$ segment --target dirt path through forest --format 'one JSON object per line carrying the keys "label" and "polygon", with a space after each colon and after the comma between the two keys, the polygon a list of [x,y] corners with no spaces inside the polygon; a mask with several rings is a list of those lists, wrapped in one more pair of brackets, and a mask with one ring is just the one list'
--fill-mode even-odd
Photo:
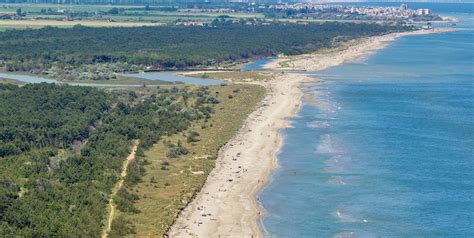
{"label": "dirt path through forest", "polygon": [[108,235],[111,230],[112,223],[115,216],[115,214],[116,206],[113,201],[113,198],[122,187],[124,182],[124,180],[127,174],[127,168],[131,161],[135,159],[136,150],[137,150],[139,144],[139,140],[134,140],[132,144],[132,148],[131,152],[124,162],[123,165],[119,180],[114,187],[110,196],[109,201],[109,213],[105,229],[104,229],[101,237],[104,238],[108,237]]}

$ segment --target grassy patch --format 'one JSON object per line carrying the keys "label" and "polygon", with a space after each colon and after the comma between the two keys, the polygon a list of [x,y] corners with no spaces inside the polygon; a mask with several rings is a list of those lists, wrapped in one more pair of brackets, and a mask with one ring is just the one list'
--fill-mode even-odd
{"label": "grassy patch", "polygon": [[251,82],[258,81],[267,80],[271,78],[271,73],[260,72],[254,71],[230,71],[226,72],[219,72],[199,73],[187,75],[189,76],[201,78],[217,79],[224,80],[228,80],[234,82]]}
{"label": "grassy patch", "polygon": [[88,84],[88,83],[92,84],[96,84],[117,85],[144,85],[148,86],[159,85],[171,85],[182,84],[180,83],[176,83],[167,81],[157,80],[151,80],[133,77],[127,77],[119,75],[118,75],[116,79],[108,80],[88,80],[66,81],[61,81],[64,82],[83,83]]}
{"label": "grassy patch", "polygon": [[0,78],[0,84],[10,84],[21,85],[25,83],[17,80],[16,80],[4,78]]}
{"label": "grassy patch", "polygon": [[[138,185],[129,188],[130,192],[138,194],[139,198],[134,205],[141,213],[122,213],[118,216],[132,222],[137,236],[161,236],[173,221],[180,210],[188,203],[203,184],[209,172],[213,169],[218,150],[223,145],[236,133],[249,113],[255,109],[257,105],[264,97],[265,90],[262,86],[237,84],[225,86],[212,86],[209,90],[213,96],[217,97],[220,103],[214,106],[214,112],[211,119],[203,120],[193,125],[187,132],[164,138],[145,153],[145,159],[150,163],[145,166],[146,174]],[[183,155],[177,158],[170,158],[166,156],[168,149],[164,142],[178,143],[178,139],[189,152],[187,155]]]}

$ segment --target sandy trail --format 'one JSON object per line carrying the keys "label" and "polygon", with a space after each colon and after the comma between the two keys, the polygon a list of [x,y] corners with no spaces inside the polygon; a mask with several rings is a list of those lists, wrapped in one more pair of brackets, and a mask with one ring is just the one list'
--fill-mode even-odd
{"label": "sandy trail", "polygon": [[266,182],[272,171],[277,166],[276,155],[282,143],[279,130],[288,126],[287,118],[297,113],[303,94],[299,87],[302,82],[309,80],[315,80],[302,73],[288,72],[279,72],[275,70],[302,70],[315,71],[320,70],[354,60],[376,50],[384,47],[390,42],[401,36],[412,34],[427,34],[448,31],[448,29],[416,32],[398,33],[381,36],[372,37],[347,43],[335,50],[327,50],[312,54],[281,58],[267,64],[265,68],[274,71],[274,79],[262,84],[267,88],[267,95],[257,110],[251,113],[238,133],[221,149],[214,169],[210,174],[204,186],[193,201],[181,212],[168,234],[172,237],[262,237],[263,235],[257,223],[258,218],[262,215],[257,204],[256,194]]}
{"label": "sandy trail", "polygon": [[129,165],[131,161],[135,159],[136,150],[137,150],[139,144],[139,140],[134,140],[132,144],[131,152],[126,159],[123,164],[122,169],[119,180],[115,185],[110,196],[109,201],[109,212],[105,229],[104,229],[102,234],[101,237],[104,238],[108,237],[109,232],[111,231],[111,227],[113,220],[115,216],[116,206],[113,201],[113,198],[122,187],[124,182],[124,180],[127,174],[128,165]]}

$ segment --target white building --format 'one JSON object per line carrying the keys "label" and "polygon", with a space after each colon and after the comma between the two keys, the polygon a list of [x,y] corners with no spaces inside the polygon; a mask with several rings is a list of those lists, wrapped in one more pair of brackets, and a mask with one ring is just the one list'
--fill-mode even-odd
{"label": "white building", "polygon": [[407,11],[408,9],[408,5],[406,4],[401,4],[400,6],[400,10],[403,11]]}
{"label": "white building", "polygon": [[430,15],[432,13],[430,9],[417,9],[416,12],[417,15]]}

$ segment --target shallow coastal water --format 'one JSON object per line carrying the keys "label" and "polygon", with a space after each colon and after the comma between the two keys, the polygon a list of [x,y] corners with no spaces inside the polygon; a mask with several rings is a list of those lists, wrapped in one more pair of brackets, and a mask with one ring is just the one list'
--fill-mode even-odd
{"label": "shallow coastal water", "polygon": [[407,36],[399,39],[386,48],[357,61],[315,73],[315,77],[322,78],[322,82],[305,85],[303,89],[316,98],[319,103],[306,103],[291,121],[292,127],[283,131],[284,143],[278,157],[279,167],[274,173],[269,184],[261,191],[258,198],[267,215],[261,219],[261,225],[266,235],[276,237],[474,237],[474,215],[474,102],[474,33],[471,22],[458,24],[470,30],[439,34]]}

